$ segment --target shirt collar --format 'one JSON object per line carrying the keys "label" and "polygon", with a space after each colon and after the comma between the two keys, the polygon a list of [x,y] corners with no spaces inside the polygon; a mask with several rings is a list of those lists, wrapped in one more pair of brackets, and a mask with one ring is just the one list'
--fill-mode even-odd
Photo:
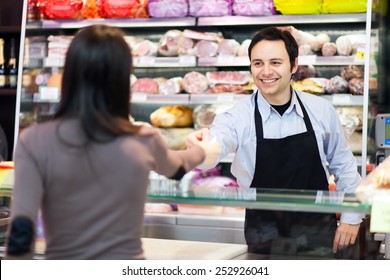
{"label": "shirt collar", "polygon": [[[258,100],[255,100],[255,102],[258,102],[258,107],[261,115],[264,120],[268,119],[270,116],[272,111],[271,106],[268,102],[263,96],[258,89],[255,90],[258,92]],[[303,118],[304,117],[302,109],[298,101],[297,96],[298,93],[293,89],[292,90],[293,92],[290,106],[289,107],[286,112],[287,113],[291,113],[294,109],[296,113]]]}

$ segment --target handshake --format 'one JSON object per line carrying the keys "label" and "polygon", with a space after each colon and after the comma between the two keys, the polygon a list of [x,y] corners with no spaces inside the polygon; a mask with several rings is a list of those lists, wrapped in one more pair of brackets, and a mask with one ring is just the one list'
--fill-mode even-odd
{"label": "handshake", "polygon": [[188,149],[196,145],[202,147],[205,153],[205,161],[197,168],[204,169],[209,169],[214,167],[218,163],[221,153],[221,148],[215,137],[212,139],[210,139],[210,133],[208,128],[203,128],[193,132],[188,135],[185,142]]}

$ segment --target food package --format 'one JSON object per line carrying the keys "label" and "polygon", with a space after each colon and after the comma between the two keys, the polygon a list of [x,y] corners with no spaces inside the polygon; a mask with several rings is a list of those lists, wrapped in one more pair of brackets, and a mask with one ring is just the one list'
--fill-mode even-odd
{"label": "food package", "polygon": [[192,126],[193,122],[192,116],[193,110],[191,107],[180,105],[175,105],[171,106],[163,106],[151,113],[150,118],[151,123],[155,126],[160,127],[168,128],[175,127],[188,127]]}
{"label": "food package", "polygon": [[353,79],[349,80],[348,85],[349,91],[354,95],[363,95],[364,93],[364,79],[362,78],[351,78]]}
{"label": "food package", "polygon": [[151,17],[160,18],[169,18],[186,17],[188,14],[188,0],[149,0],[148,5],[148,10],[149,14]]}
{"label": "food package", "polygon": [[276,14],[276,11],[273,0],[233,0],[232,6],[232,10],[234,15],[250,16],[263,15],[272,15]]}
{"label": "food package", "polygon": [[148,18],[149,16],[147,9],[148,0],[102,0],[103,2],[102,9],[103,13],[106,18]]}
{"label": "food package", "polygon": [[316,73],[316,70],[314,66],[312,65],[299,65],[296,72],[294,73],[293,78],[295,81],[302,80],[308,78],[315,77]]}
{"label": "food package", "polygon": [[341,75],[345,80],[349,81],[354,78],[363,78],[364,76],[364,70],[363,66],[359,65],[346,65],[348,66],[344,66],[341,70]]}
{"label": "food package", "polygon": [[390,198],[390,157],[387,157],[383,162],[364,178],[358,186],[356,190],[356,197],[363,203],[367,203],[371,204],[374,198],[377,196]]}
{"label": "food package", "polygon": [[236,56],[238,52],[239,46],[240,48],[240,43],[233,39],[224,39],[219,42],[219,43],[217,51],[219,55]]}
{"label": "food package", "polygon": [[158,94],[159,92],[159,86],[158,82],[151,78],[139,78],[132,84],[131,89],[131,91],[134,93],[141,93],[154,94]]}
{"label": "food package", "polygon": [[215,16],[224,16],[231,15],[232,13],[232,0],[189,0],[189,15],[192,16],[196,17]]}
{"label": "food package", "polygon": [[102,1],[104,0],[85,0],[84,4],[81,11],[82,17],[88,19],[101,18],[103,17],[102,6]]}
{"label": "food package", "polygon": [[362,13],[366,12],[367,0],[323,0],[322,7],[322,13],[336,14],[340,13],[344,14],[345,13]]}
{"label": "food package", "polygon": [[348,91],[348,81],[346,81],[343,77],[336,75],[330,79],[325,91],[329,94],[338,93],[347,93]]}
{"label": "food package", "polygon": [[200,40],[195,44],[194,51],[195,56],[202,58],[205,57],[215,57],[218,53],[219,44],[213,41],[205,40]]}
{"label": "food package", "polygon": [[283,14],[320,14],[322,9],[322,0],[274,0],[274,4],[276,8],[276,10]]}
{"label": "food package", "polygon": [[41,14],[47,19],[74,19],[81,18],[81,10],[83,6],[83,0],[37,0],[37,6]]}
{"label": "food package", "polygon": [[194,71],[190,71],[192,72],[187,73],[183,78],[182,84],[185,91],[191,94],[198,94],[203,93],[208,89],[209,85],[208,81],[205,75],[199,72]]}
{"label": "food package", "polygon": [[172,29],[167,31],[161,38],[158,44],[158,52],[160,55],[169,57],[181,55],[188,55],[192,50],[194,46],[194,41],[190,38],[184,36],[182,31],[176,29]]}

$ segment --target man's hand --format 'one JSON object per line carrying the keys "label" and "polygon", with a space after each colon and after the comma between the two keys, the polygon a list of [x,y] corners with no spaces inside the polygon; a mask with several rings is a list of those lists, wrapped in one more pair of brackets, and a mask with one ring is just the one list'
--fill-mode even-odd
{"label": "man's hand", "polygon": [[188,148],[190,148],[196,145],[200,145],[198,144],[202,141],[208,141],[209,139],[209,129],[207,128],[203,128],[199,130],[197,130],[189,134],[186,138],[185,143]]}
{"label": "man's hand", "polygon": [[339,250],[346,248],[347,246],[355,244],[356,238],[359,231],[360,224],[356,224],[356,225],[341,223],[337,228],[333,244],[333,252],[335,253]]}

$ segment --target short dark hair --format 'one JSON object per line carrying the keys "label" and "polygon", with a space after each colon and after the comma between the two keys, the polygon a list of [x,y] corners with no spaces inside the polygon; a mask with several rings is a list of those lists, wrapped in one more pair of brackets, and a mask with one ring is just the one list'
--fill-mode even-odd
{"label": "short dark hair", "polygon": [[254,46],[258,43],[263,40],[274,41],[282,40],[285,44],[286,50],[289,56],[290,64],[292,69],[295,63],[295,59],[298,57],[298,45],[296,41],[290,32],[285,30],[282,30],[277,27],[269,27],[262,29],[254,35],[248,48],[248,56],[251,61],[251,52]]}
{"label": "short dark hair", "polygon": [[66,56],[61,88],[61,98],[59,108],[54,118],[78,118],[89,140],[99,141],[98,133],[103,133],[113,136],[135,132],[137,128],[129,122],[130,78],[132,67],[132,61],[131,50],[124,38],[124,32],[119,28],[99,24],[89,26],[82,29],[75,35],[68,49]]}

